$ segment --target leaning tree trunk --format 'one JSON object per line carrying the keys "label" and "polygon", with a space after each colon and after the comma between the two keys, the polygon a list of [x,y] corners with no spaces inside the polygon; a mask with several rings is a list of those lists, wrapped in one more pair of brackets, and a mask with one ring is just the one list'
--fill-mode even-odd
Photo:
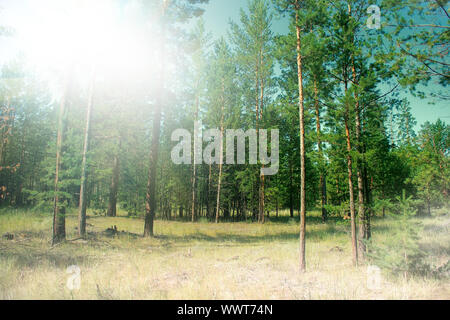
{"label": "leaning tree trunk", "polygon": [[61,100],[59,110],[59,115],[57,135],[56,156],[56,165],[55,172],[54,189],[55,193],[54,197],[53,220],[53,228],[52,245],[62,242],[66,239],[65,224],[65,208],[63,203],[61,203],[59,194],[60,190],[59,185],[61,166],[62,148],[64,137],[65,128],[66,106],[66,99],[68,88],[68,83],[69,79],[66,78],[64,86],[64,91]]}
{"label": "leaning tree trunk", "polygon": [[299,264],[300,272],[306,272],[306,261],[305,257],[306,249],[305,243],[306,225],[306,202],[305,159],[305,134],[304,111],[303,84],[302,64],[301,43],[301,30],[299,24],[298,26],[299,20],[298,12],[296,12],[296,22],[297,50],[298,83],[299,97],[299,111],[300,133],[300,160],[301,168],[300,179],[301,177],[300,204],[300,257]]}
{"label": "leaning tree trunk", "polygon": [[[144,237],[153,237],[154,233],[153,227],[156,210],[156,182],[159,145],[161,122],[161,114],[163,99],[163,95],[165,79],[165,47],[164,43],[165,39],[165,25],[163,20],[163,25],[161,34],[160,51],[160,57],[161,61],[160,66],[160,76],[159,87],[157,91],[157,100],[155,104],[153,123],[152,138],[149,160],[149,169],[147,187],[145,208],[146,214],[145,214]],[[164,19],[166,10],[166,1],[164,4],[162,15],[162,19]]]}
{"label": "leaning tree trunk", "polygon": [[84,144],[82,158],[82,170],[80,187],[79,210],[79,237],[85,237],[86,233],[86,215],[87,201],[86,197],[87,179],[87,154],[89,150],[90,140],[90,132],[92,112],[93,102],[93,93],[94,89],[95,73],[93,73],[89,90],[89,95],[87,108],[86,119],[85,131],[84,138]]}

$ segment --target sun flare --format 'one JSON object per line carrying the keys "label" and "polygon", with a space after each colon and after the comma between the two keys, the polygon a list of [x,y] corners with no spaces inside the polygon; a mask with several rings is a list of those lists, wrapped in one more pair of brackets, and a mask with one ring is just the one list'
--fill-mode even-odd
{"label": "sun flare", "polygon": [[121,76],[129,76],[143,69],[152,67],[154,60],[150,36],[152,27],[151,23],[146,23],[144,28],[133,21],[133,15],[139,15],[138,9],[133,4],[122,7],[109,0],[83,1],[64,1],[49,0],[40,2],[34,9],[34,13],[31,18],[19,24],[18,31],[19,46],[24,53],[31,65],[43,73],[64,72],[71,65],[76,65],[78,70],[86,74],[93,66],[101,74],[105,76],[113,74]]}

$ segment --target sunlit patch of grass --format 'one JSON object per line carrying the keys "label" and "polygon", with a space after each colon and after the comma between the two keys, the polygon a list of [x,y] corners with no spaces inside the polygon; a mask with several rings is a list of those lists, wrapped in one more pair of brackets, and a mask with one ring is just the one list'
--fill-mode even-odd
{"label": "sunlit patch of grass", "polygon": [[[367,286],[366,265],[354,268],[351,263],[349,224],[332,220],[326,224],[320,223],[319,212],[310,213],[307,228],[307,273],[298,274],[298,218],[293,219],[281,217],[263,225],[255,223],[221,223],[162,221],[155,221],[155,239],[142,238],[143,220],[138,218],[89,216],[87,223],[88,236],[86,240],[78,239],[76,214],[70,214],[67,219],[67,239],[72,240],[54,247],[50,247],[51,227],[51,214],[35,214],[24,212],[1,212],[0,217],[0,234],[10,232],[17,236],[12,240],[0,239],[0,299],[395,299],[450,298],[448,285],[444,282],[432,279],[397,279],[383,276],[381,291],[370,290]],[[436,218],[424,220],[423,244],[429,247],[430,259],[448,260],[449,235],[448,230],[449,216],[440,216]],[[66,286],[68,275],[65,270],[71,265],[78,265],[81,270],[81,289],[70,292]],[[375,241],[388,237],[394,223],[387,219],[375,219],[373,233]],[[120,233],[114,236],[104,231],[115,225]]]}

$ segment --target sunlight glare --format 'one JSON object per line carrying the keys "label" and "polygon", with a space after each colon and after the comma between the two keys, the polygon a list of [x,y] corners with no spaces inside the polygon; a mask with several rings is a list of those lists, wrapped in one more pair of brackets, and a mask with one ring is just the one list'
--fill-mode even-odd
{"label": "sunlight glare", "polygon": [[[130,73],[134,73],[146,67],[151,67],[152,60],[151,39],[147,39],[149,24],[146,30],[142,30],[130,19],[123,19],[120,7],[114,6],[112,0],[71,0],[67,1],[47,0],[40,2],[31,19],[27,20],[19,34],[21,43],[26,56],[34,66],[42,72],[60,72],[66,70],[69,65],[74,64],[80,69],[87,71],[95,65],[96,69],[108,73],[115,73],[124,76]],[[134,9],[134,12],[140,8],[128,8],[127,12]]]}

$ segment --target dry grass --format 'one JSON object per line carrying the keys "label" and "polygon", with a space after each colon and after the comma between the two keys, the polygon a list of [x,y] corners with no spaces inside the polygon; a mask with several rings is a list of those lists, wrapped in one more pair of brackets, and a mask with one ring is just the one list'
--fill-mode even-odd
{"label": "dry grass", "polygon": [[[245,223],[232,223],[212,224],[157,221],[155,225],[156,239],[144,239],[140,235],[143,230],[143,221],[139,219],[94,217],[88,219],[89,239],[68,242],[52,248],[49,243],[51,226],[51,217],[22,212],[8,213],[2,212],[0,216],[0,235],[7,232],[15,234],[14,240],[0,239],[0,299],[450,299],[449,283],[431,279],[395,279],[383,274],[381,290],[374,291],[367,288],[366,266],[352,268],[349,241],[349,228],[347,224],[334,221],[324,225],[312,216],[308,224],[307,245],[308,272],[301,275],[297,273],[298,249],[298,223],[285,218],[282,223],[271,222],[264,225]],[[448,260],[450,253],[450,238],[448,230],[450,219],[448,215],[426,220],[423,245],[429,253],[431,259]],[[81,289],[70,292],[66,286],[67,277],[66,268],[71,265],[78,265],[81,269]],[[389,220],[377,220],[374,227],[374,237],[380,239],[389,235]],[[67,221],[68,239],[76,238],[76,216],[69,216]],[[114,225],[123,232],[116,236],[111,236],[103,231]]]}

